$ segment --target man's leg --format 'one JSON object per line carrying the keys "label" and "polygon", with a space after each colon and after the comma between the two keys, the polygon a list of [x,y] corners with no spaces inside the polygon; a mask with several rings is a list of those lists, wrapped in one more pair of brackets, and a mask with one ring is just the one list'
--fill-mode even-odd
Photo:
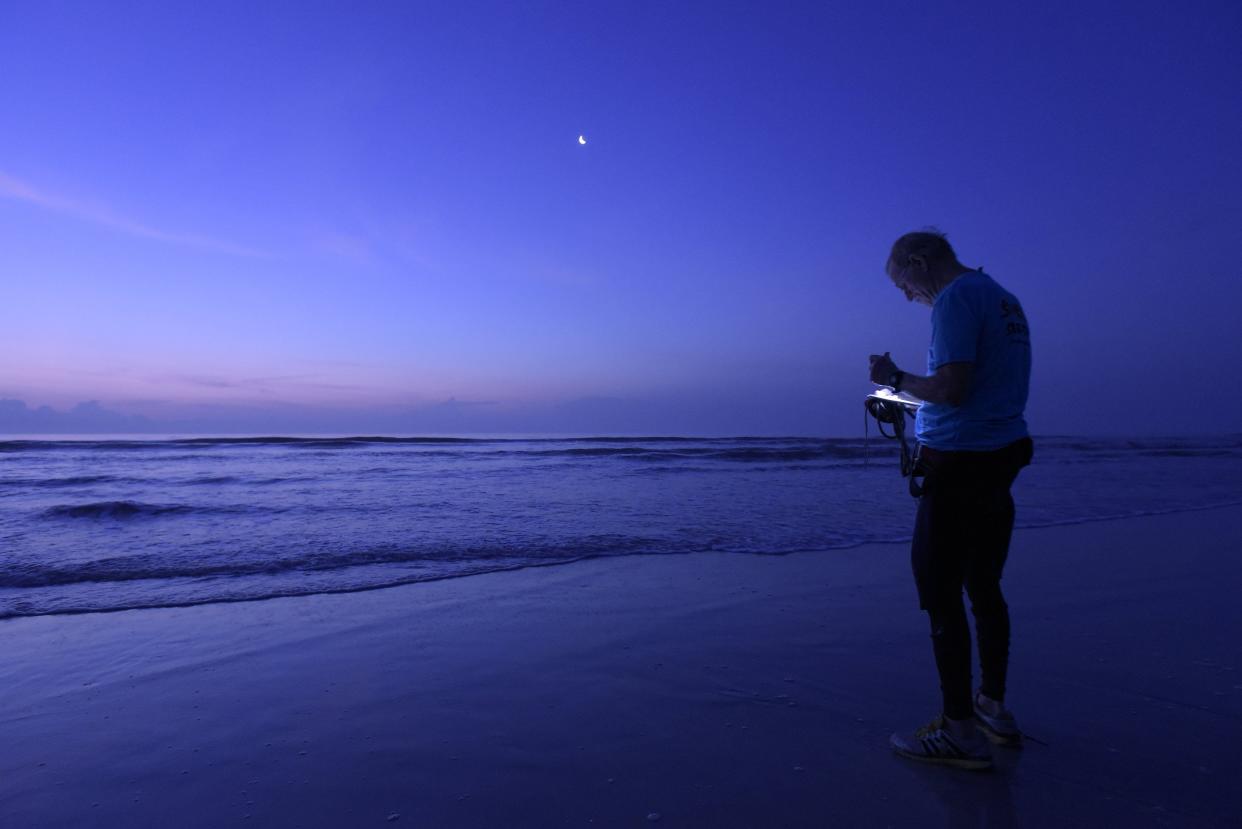
{"label": "man's leg", "polygon": [[1005,695],[1010,639],[1010,622],[1008,610],[998,583],[985,587],[975,586],[970,592],[973,613],[975,617],[981,669],[981,692],[992,700],[1003,702]]}
{"label": "man's leg", "polygon": [[970,596],[976,620],[982,678],[979,697],[975,707],[976,721],[993,742],[1016,747],[1021,745],[1022,735],[1014,716],[1004,705],[1009,655],[1010,631],[1010,616],[1000,586],[1001,575],[1007,555],[1013,522],[1013,502],[1007,487],[996,490],[981,513],[980,532],[967,567],[966,588]]}
{"label": "man's leg", "polygon": [[953,720],[968,720],[973,714],[971,687],[971,640],[962,597],[963,576],[962,521],[957,500],[944,492],[926,491],[920,500],[912,546],[912,563],[921,606],[929,614],[933,647],[943,698],[943,712]]}
{"label": "man's leg", "polygon": [[988,739],[975,723],[971,693],[971,640],[962,599],[964,554],[960,508],[961,501],[945,483],[930,475],[920,500],[911,552],[913,568],[921,604],[931,618],[933,647],[942,690],[944,715],[912,733],[894,733],[889,743],[898,754],[914,759],[973,769],[988,769],[993,763]]}
{"label": "man's leg", "polygon": [[973,706],[971,686],[971,648],[970,633],[963,603],[959,593],[956,602],[945,601],[936,607],[928,608],[934,653],[940,680],[944,714],[952,720],[969,720],[973,715]]}
{"label": "man's leg", "polygon": [[981,668],[981,692],[996,702],[1004,702],[1010,643],[1010,617],[1000,584],[1011,538],[1014,519],[1014,503],[1006,480],[1003,489],[997,489],[981,506],[965,575],[965,583],[975,618]]}

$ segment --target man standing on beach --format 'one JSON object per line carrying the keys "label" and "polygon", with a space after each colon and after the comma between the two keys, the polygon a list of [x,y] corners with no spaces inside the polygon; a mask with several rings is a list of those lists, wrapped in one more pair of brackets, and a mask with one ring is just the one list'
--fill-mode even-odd
{"label": "man standing on beach", "polygon": [[[1031,461],[1033,447],[1024,417],[1031,363],[1028,323],[1018,300],[981,269],[963,267],[944,235],[934,230],[904,234],[893,245],[885,270],[906,297],[932,308],[932,330],[927,376],[900,371],[887,354],[870,356],[870,380],[925,400],[917,413],[918,471],[924,475],[912,545],[912,564],[921,607],[929,613],[933,648],[943,696],[943,714],[914,734],[893,734],[890,744],[902,756],[968,768],[986,768],[992,764],[989,742],[1019,746],[1022,734],[1004,703],[1010,632],[1009,612],[999,585],[1015,517],[1010,488],[1020,469]],[[975,620],[981,667],[981,688],[971,697],[971,638],[962,597],[963,587],[969,595]]]}

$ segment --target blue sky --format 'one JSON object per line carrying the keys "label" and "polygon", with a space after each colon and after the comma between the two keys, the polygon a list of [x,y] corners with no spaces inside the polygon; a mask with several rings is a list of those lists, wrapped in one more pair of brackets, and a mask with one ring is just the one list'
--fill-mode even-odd
{"label": "blue sky", "polygon": [[1232,248],[1242,216],[1240,9],[1237,4],[881,4],[431,3],[100,4],[0,2],[0,169],[1,397],[64,410],[83,400],[175,428],[239,431],[437,429],[856,434],[869,352],[890,350],[901,367],[920,369],[928,335],[927,309],[908,305],[881,270],[890,242],[902,232],[933,224],[947,231],[966,265],[982,265],[1022,299],[1032,322],[1035,366],[1029,421],[1036,432],[1173,432],[1233,428],[1203,410],[1235,411],[1242,394],[1220,378],[1242,359],[1234,318],[1241,296]]}

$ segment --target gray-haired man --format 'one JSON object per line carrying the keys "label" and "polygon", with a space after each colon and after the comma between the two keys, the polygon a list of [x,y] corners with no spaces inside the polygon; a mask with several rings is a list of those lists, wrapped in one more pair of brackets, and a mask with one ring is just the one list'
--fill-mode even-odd
{"label": "gray-haired man", "polygon": [[[944,235],[934,230],[905,234],[894,243],[885,270],[906,298],[932,307],[932,333],[927,376],[900,371],[888,355],[871,355],[870,379],[925,400],[916,417],[920,472],[925,474],[912,543],[912,562],[921,607],[928,612],[943,697],[943,714],[913,734],[893,734],[890,744],[902,756],[968,768],[986,768],[992,764],[989,740],[1018,746],[1021,734],[1012,715],[1004,706],[1010,631],[1009,612],[999,585],[1015,517],[1010,486],[1034,451],[1024,417],[1031,363],[1029,325],[1019,301],[982,270],[962,266]],[[963,587],[971,598],[980,654],[982,688],[971,698],[971,638],[962,598]]]}

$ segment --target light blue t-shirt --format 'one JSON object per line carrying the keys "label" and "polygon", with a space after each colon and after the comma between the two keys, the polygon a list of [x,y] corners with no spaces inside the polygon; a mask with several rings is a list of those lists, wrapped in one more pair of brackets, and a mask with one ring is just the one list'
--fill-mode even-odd
{"label": "light blue t-shirt", "polygon": [[973,379],[966,399],[960,407],[928,403],[920,407],[915,421],[918,441],[935,449],[980,451],[1000,448],[1029,435],[1023,412],[1028,398],[1031,357],[1028,322],[1018,300],[980,269],[958,277],[937,296],[932,307],[932,334],[928,357],[928,374],[932,374],[942,365],[957,362],[974,363]]}

